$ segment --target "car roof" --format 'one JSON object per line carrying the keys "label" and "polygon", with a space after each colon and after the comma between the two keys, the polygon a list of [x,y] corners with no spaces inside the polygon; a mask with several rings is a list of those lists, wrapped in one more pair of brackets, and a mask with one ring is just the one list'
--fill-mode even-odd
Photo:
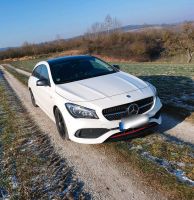
{"label": "car roof", "polygon": [[76,55],[74,56],[67,56],[55,58],[47,60],[48,64],[51,65],[60,63],[66,61],[73,60],[77,60],[81,59],[85,58],[83,59],[92,58],[92,56],[88,55]]}

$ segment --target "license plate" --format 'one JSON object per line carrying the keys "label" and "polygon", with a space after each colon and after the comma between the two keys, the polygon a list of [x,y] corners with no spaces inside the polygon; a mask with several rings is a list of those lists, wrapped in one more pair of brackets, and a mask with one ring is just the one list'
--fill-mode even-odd
{"label": "license plate", "polygon": [[119,127],[120,131],[124,131],[131,128],[137,128],[148,123],[149,117],[146,115],[139,115],[131,117],[123,119],[122,119],[120,123],[119,122]]}

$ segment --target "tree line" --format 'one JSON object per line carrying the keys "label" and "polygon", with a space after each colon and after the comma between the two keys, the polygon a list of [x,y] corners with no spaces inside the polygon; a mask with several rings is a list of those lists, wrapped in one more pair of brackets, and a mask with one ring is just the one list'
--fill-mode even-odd
{"label": "tree line", "polygon": [[112,18],[109,14],[102,23],[97,22],[92,25],[84,35],[74,38],[66,40],[58,38],[54,41],[37,44],[33,44],[26,42],[20,47],[16,48],[10,48],[6,50],[0,52],[0,60],[12,58],[18,58],[26,56],[34,56],[36,57],[45,54],[53,53],[76,49],[81,51],[84,54],[95,54],[117,58],[122,59],[138,61],[152,61],[157,59],[161,57],[169,57],[183,54],[187,57],[187,61],[189,64],[192,60],[194,53],[194,28],[193,23],[185,23],[177,29],[146,29],[141,31],[131,32],[122,32],[121,28],[121,24],[116,18]]}

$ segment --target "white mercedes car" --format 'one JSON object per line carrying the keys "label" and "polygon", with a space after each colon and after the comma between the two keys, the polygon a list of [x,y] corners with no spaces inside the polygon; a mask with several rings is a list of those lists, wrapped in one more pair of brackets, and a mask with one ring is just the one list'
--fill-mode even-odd
{"label": "white mercedes car", "polygon": [[71,56],[53,59],[40,62],[36,65],[29,79],[28,85],[31,96],[32,104],[41,108],[56,124],[60,136],[64,139],[68,139],[80,143],[91,144],[102,143],[108,140],[123,139],[136,136],[140,134],[145,130],[161,123],[160,111],[162,106],[155,87],[149,83],[142,80],[134,76],[121,71],[117,65],[112,66],[103,61],[98,58],[91,56],[79,55],[81,56]]}

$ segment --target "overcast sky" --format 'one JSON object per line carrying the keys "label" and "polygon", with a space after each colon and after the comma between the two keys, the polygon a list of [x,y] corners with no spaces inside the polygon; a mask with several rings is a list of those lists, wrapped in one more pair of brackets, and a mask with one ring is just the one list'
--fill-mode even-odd
{"label": "overcast sky", "polygon": [[114,17],[115,17],[121,21],[122,25],[134,24],[153,23],[168,23],[181,22],[187,20],[194,20],[194,0],[0,0],[0,47],[19,46],[25,41],[36,43],[52,40],[58,35],[62,38],[67,38],[79,35],[85,33],[88,28],[95,22],[99,22],[103,21],[106,15],[109,14]]}

